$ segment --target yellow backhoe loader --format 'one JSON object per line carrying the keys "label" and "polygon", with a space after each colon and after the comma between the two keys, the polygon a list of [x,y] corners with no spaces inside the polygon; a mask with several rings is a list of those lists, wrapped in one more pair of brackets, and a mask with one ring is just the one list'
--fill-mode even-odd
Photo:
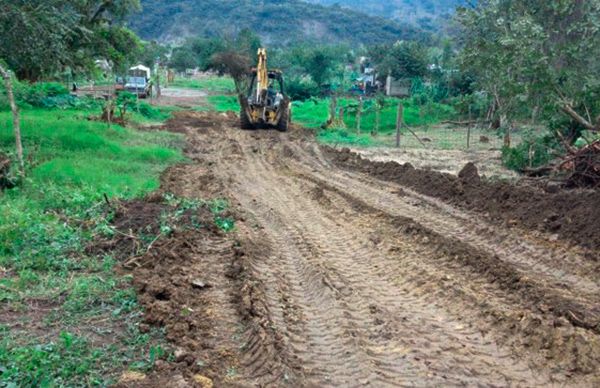
{"label": "yellow backhoe loader", "polygon": [[258,50],[258,63],[256,68],[251,70],[249,89],[246,95],[240,95],[240,103],[241,107],[240,122],[242,129],[253,129],[267,127],[273,127],[283,132],[288,130],[291,119],[290,100],[285,93],[283,77],[281,70],[268,70],[267,65],[267,54],[266,49],[262,48]]}

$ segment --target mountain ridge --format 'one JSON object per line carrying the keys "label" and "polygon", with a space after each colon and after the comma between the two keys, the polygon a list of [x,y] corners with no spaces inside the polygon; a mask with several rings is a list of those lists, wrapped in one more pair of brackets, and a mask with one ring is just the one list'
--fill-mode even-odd
{"label": "mountain ridge", "polygon": [[417,40],[426,41],[430,39],[429,35],[413,25],[403,24],[381,17],[365,14],[351,9],[334,6],[330,7],[294,0],[263,0],[258,3],[248,0],[177,0],[166,3],[161,0],[142,0],[143,11],[130,19],[129,26],[144,39],[178,43],[190,36],[213,36],[232,35],[244,28],[249,28],[258,33],[266,44],[284,46],[292,42],[326,43],[330,42],[356,44],[374,44],[390,42],[398,40]]}
{"label": "mountain ridge", "polygon": [[385,17],[403,23],[408,23],[429,30],[435,30],[451,15],[452,15],[458,6],[462,6],[467,4],[467,0],[357,0],[303,0],[311,3],[328,6],[337,6],[362,12],[371,15]]}

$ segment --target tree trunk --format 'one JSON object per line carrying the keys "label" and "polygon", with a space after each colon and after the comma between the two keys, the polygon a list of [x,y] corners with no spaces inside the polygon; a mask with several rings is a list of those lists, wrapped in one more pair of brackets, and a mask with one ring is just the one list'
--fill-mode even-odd
{"label": "tree trunk", "polygon": [[323,127],[323,128],[327,128],[331,127],[334,122],[336,117],[337,105],[337,97],[334,93],[331,98],[330,102],[329,111],[329,116],[327,121]]}
{"label": "tree trunk", "polygon": [[373,131],[372,132],[372,136],[377,136],[380,129],[380,122],[381,108],[378,106],[376,106],[375,115],[375,126]]}
{"label": "tree trunk", "polygon": [[593,131],[600,131],[600,121],[595,125],[576,112],[573,107],[569,104],[564,104],[561,108],[563,111],[565,113],[588,130]]}
{"label": "tree trunk", "polygon": [[11,108],[13,119],[13,128],[15,136],[16,144],[16,150],[19,164],[20,174],[24,176],[25,170],[23,154],[23,150],[21,138],[20,119],[19,110],[16,104],[14,96],[11,77],[10,72],[0,65],[0,74],[4,80],[5,85],[7,92],[7,94]]}
{"label": "tree trunk", "polygon": [[356,114],[356,127],[357,133],[359,133],[360,135],[361,129],[361,122],[363,106],[363,100],[361,96],[359,99],[359,103]]}

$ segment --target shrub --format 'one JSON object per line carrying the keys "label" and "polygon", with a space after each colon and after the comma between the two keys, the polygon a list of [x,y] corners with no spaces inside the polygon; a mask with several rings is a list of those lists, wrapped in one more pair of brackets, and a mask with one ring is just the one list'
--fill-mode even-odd
{"label": "shrub", "polygon": [[289,78],[286,82],[286,92],[290,98],[294,101],[304,101],[319,95],[321,91],[317,84],[310,80],[305,79],[301,78]]}
{"label": "shrub", "polygon": [[502,151],[502,159],[505,166],[513,170],[522,171],[526,168],[531,167],[533,168],[542,166],[548,163],[557,155],[560,148],[559,144],[553,136],[548,135],[537,137],[530,135],[525,135],[522,142],[515,147],[504,147]]}

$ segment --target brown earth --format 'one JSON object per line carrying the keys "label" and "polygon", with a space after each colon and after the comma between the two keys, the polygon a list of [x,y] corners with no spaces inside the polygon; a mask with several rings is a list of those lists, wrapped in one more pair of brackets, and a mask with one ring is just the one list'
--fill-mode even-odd
{"label": "brown earth", "polygon": [[[366,173],[376,178],[405,185],[421,193],[461,207],[466,209],[484,213],[493,219],[512,225],[518,224],[530,229],[534,229],[553,234],[597,252],[600,246],[600,190],[562,190],[553,186],[542,188],[529,185],[520,186],[500,181],[482,181],[470,178],[472,170],[466,178],[433,171],[415,169],[409,164],[400,165],[394,162],[374,162],[363,158],[345,149],[339,151],[328,147],[325,152],[337,166]],[[598,255],[591,255],[592,260],[598,260]]]}
{"label": "brown earth", "polygon": [[[190,198],[227,197],[235,210],[236,232],[225,234],[215,228],[181,228],[128,261],[146,310],[145,324],[163,326],[176,351],[173,361],[160,361],[154,373],[139,380],[122,382],[123,386],[208,386],[209,379],[217,386],[308,386],[312,387],[395,386],[552,386],[556,385],[591,386],[600,384],[600,283],[596,242],[573,246],[568,224],[549,233],[524,219],[532,210],[517,218],[510,199],[528,201],[526,188],[482,181],[474,166],[468,166],[458,178],[402,166],[372,163],[345,152],[320,148],[299,128],[286,133],[238,130],[234,116],[188,112],[178,113],[166,128],[187,134],[187,153],[192,163],[171,169],[163,178],[163,191]],[[148,225],[153,233],[161,201],[150,197],[145,203],[132,203],[114,220],[124,234],[137,233]],[[572,199],[573,193],[557,193],[552,196],[536,192],[540,199],[554,198],[560,223],[573,210],[578,217],[588,217],[573,203],[558,204],[558,198]],[[515,215],[516,222],[498,223],[505,218],[497,208]],[[578,201],[598,199],[594,193],[581,193]],[[199,208],[197,216],[209,223],[209,214]],[[124,252],[133,241],[125,236]],[[486,185],[501,191],[494,196]],[[482,206],[486,198],[495,205]]]}

